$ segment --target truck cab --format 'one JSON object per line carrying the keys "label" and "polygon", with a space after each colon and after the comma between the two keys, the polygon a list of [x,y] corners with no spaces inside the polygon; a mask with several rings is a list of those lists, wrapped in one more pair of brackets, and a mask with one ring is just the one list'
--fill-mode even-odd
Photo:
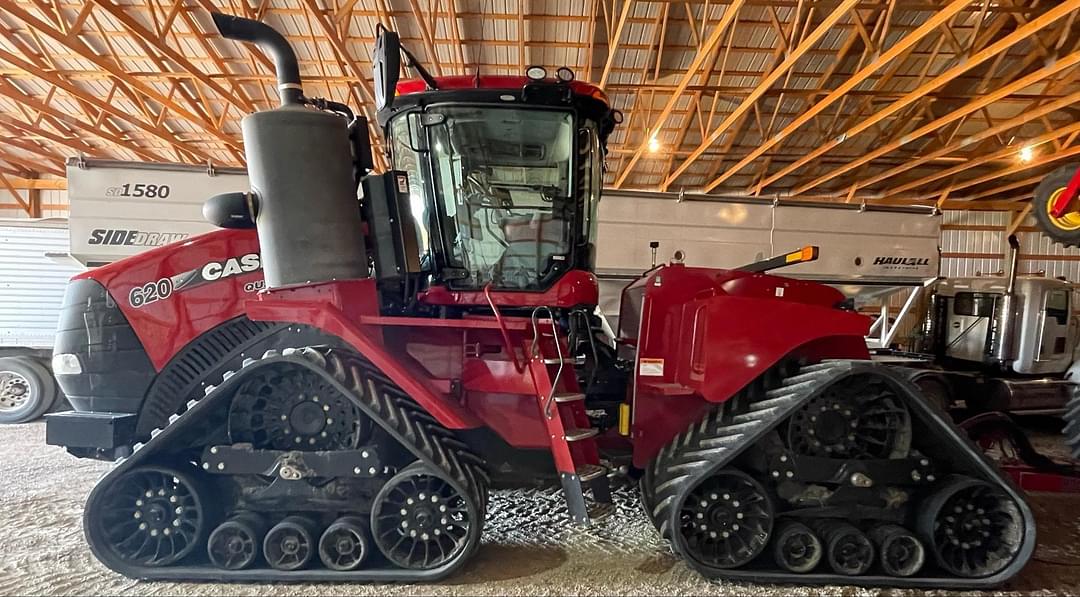
{"label": "truck cab", "polygon": [[941,358],[981,368],[988,367],[1020,375],[1060,374],[1066,372],[1074,360],[1080,321],[1072,311],[1074,299],[1074,285],[1062,280],[1038,277],[1017,277],[1013,293],[1016,298],[1009,313],[1001,313],[1006,308],[1007,280],[1000,278],[957,278],[944,280],[938,284],[928,320],[927,338],[932,352]]}
{"label": "truck cab", "polygon": [[1005,411],[1029,414],[1060,414],[1074,393],[1073,378],[1080,322],[1073,311],[1074,285],[1064,280],[1032,276],[1020,276],[1011,280],[999,277],[976,277],[944,279],[936,285],[921,331],[917,351],[931,355],[932,367],[915,372],[911,378],[936,403],[943,407],[963,407],[970,412]]}

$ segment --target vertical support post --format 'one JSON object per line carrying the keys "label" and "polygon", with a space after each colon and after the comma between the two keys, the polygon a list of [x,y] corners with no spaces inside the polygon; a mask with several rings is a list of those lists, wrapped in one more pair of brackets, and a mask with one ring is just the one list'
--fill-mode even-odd
{"label": "vertical support post", "polygon": [[[30,218],[38,219],[42,217],[40,190],[34,184],[29,185],[27,200],[28,206],[28,214]],[[37,176],[32,174],[27,178],[33,180],[37,178]]]}

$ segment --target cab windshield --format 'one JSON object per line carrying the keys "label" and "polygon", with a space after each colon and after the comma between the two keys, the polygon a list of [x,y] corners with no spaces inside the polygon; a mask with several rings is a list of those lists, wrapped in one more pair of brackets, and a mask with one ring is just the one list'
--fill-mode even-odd
{"label": "cab windshield", "polygon": [[442,121],[428,127],[432,182],[438,204],[438,217],[449,265],[468,274],[455,285],[476,288],[490,283],[499,288],[526,290],[544,288],[570,258],[572,244],[574,125],[573,113],[566,111],[492,107],[454,106],[430,108],[428,114]]}

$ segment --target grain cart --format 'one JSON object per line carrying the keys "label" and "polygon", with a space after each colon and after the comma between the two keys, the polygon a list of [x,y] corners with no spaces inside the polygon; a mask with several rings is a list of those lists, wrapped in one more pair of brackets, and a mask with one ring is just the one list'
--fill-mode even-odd
{"label": "grain cart", "polygon": [[[81,456],[118,460],[86,499],[84,525],[89,548],[109,568],[131,577],[158,580],[435,582],[459,570],[479,545],[491,489],[549,479],[562,485],[570,518],[581,525],[611,509],[610,468],[622,462],[640,479],[642,501],[657,529],[689,564],[709,577],[778,582],[977,587],[999,584],[1022,568],[1036,545],[1032,515],[1023,497],[946,421],[923,403],[915,387],[867,359],[868,319],[848,310],[840,292],[825,286],[768,275],[765,269],[816,257],[811,249],[733,271],[664,264],[625,288],[616,344],[604,343],[593,315],[598,293],[590,262],[606,139],[620,119],[601,91],[562,67],[553,78],[536,66],[524,76],[431,76],[399,46],[396,34],[381,30],[373,59],[377,114],[392,169],[373,175],[367,122],[343,105],[304,96],[294,55],[284,37],[262,23],[218,14],[213,20],[224,37],[259,44],[275,61],[282,106],[247,116],[242,123],[252,191],[215,196],[205,206],[208,218],[225,228],[84,273],[71,281],[57,344],[58,376],[75,409],[48,419],[48,441]],[[420,79],[397,82],[402,55]]]}

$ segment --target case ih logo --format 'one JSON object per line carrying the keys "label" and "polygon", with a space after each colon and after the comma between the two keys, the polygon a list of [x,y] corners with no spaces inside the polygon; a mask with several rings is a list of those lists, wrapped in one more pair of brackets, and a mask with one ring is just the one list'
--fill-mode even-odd
{"label": "case ih logo", "polygon": [[931,263],[929,258],[908,257],[878,256],[873,261],[873,266],[882,266],[887,269],[914,269],[920,267],[927,266]]}
{"label": "case ih logo", "polygon": [[143,246],[152,247],[161,246],[186,239],[190,234],[185,233],[174,233],[144,232],[136,230],[122,229],[110,229],[98,228],[91,231],[88,240],[88,245],[113,246]]}

